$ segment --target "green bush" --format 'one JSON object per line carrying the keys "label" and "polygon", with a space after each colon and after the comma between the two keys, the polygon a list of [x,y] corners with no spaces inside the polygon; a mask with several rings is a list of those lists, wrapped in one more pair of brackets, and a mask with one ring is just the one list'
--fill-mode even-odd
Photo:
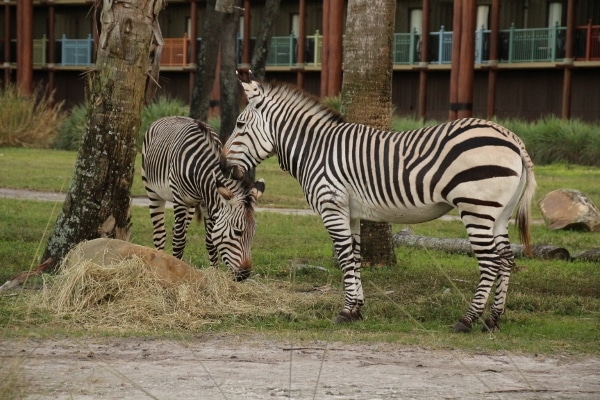
{"label": "green bush", "polygon": [[0,146],[27,147],[47,148],[51,146],[57,131],[64,118],[64,114],[62,110],[63,102],[54,103],[53,94],[38,88],[30,95],[24,95],[15,85],[10,85],[0,91]]}
{"label": "green bush", "polygon": [[54,148],[62,150],[77,150],[86,126],[87,109],[85,105],[78,105],[72,109],[60,128],[54,143]]}
{"label": "green bush", "polygon": [[[54,145],[55,149],[68,150],[77,150],[83,134],[86,128],[87,109],[85,105],[78,105],[72,109],[65,121],[60,127]],[[138,148],[141,148],[142,139],[146,130],[152,122],[162,117],[176,115],[187,115],[188,108],[181,100],[175,99],[170,99],[164,96],[159,96],[153,103],[143,108],[141,119],[141,123],[138,140]]]}

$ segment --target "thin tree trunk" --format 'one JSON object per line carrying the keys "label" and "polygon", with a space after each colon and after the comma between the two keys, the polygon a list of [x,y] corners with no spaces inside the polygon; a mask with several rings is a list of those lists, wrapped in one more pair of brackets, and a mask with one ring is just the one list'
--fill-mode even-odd
{"label": "thin tree trunk", "polygon": [[272,29],[275,18],[278,14],[281,0],[266,0],[263,16],[260,25],[260,30],[257,36],[252,58],[251,63],[251,68],[253,73],[259,80],[263,80],[265,77],[265,71],[267,58],[272,36]]}
{"label": "thin tree trunk", "polygon": [[221,50],[221,72],[220,79],[221,101],[221,115],[220,138],[224,144],[234,129],[239,110],[239,83],[236,75],[237,65],[237,55],[236,51],[237,47],[237,32],[239,16],[239,11],[235,8],[231,13],[225,14],[221,34],[222,39]]}
{"label": "thin tree trunk", "polygon": [[190,117],[206,121],[208,116],[208,111],[210,107],[210,97],[215,80],[217,63],[221,42],[221,29],[223,22],[224,14],[215,10],[216,0],[207,0],[206,5],[206,15],[203,28],[201,45],[198,54],[195,78],[190,105]]}
{"label": "thin tree trunk", "polygon": [[74,245],[82,241],[102,237],[108,237],[128,240],[130,233],[130,191],[133,179],[137,137],[141,122],[141,112],[151,56],[151,46],[156,34],[160,35],[157,18],[164,5],[162,0],[140,0],[136,2],[111,2],[109,8],[101,10],[101,33],[97,52],[96,67],[88,73],[86,130],[82,139],[71,185],[42,259],[52,258],[53,268]]}
{"label": "thin tree trunk", "polygon": [[[392,91],[392,47],[396,1],[392,0],[349,0],[348,6],[344,47],[344,73],[342,89],[342,111],[347,121],[369,125],[384,130],[389,130],[391,125],[392,111],[391,95]],[[361,253],[364,264],[383,265],[394,265],[396,261],[392,239],[392,232],[390,224],[361,221]]]}

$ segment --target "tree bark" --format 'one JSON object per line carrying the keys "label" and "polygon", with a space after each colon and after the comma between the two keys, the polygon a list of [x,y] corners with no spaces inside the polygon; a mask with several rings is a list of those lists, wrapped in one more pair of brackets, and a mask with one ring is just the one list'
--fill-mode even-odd
{"label": "tree bark", "polygon": [[[392,91],[392,63],[393,35],[396,1],[392,0],[349,0],[348,6],[344,47],[344,74],[342,88],[342,112],[347,121],[369,125],[379,129],[389,130],[391,125],[392,109],[391,95]],[[364,264],[383,265],[394,265],[396,261],[390,224],[361,221],[361,253]]]}
{"label": "tree bark", "polygon": [[72,247],[83,240],[106,237],[128,240],[130,233],[130,191],[133,179],[137,137],[141,121],[141,114],[152,51],[151,44],[159,33],[157,16],[164,5],[164,0],[139,0],[135,2],[104,2],[101,12],[101,27],[95,68],[88,73],[87,100],[87,120],[71,184],[53,232],[49,239],[42,260],[52,259],[54,268]]}
{"label": "tree bark", "polygon": [[216,70],[221,41],[221,29],[223,22],[224,14],[215,10],[216,0],[207,0],[206,5],[206,15],[203,27],[201,44],[198,54],[194,84],[192,92],[189,117],[205,121],[207,120],[210,106],[210,98],[216,75]]}

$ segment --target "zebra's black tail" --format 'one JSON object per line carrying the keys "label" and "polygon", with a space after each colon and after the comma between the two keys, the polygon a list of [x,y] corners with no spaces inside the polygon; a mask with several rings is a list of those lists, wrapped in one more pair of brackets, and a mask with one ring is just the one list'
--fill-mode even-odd
{"label": "zebra's black tail", "polygon": [[195,208],[195,214],[196,220],[198,223],[202,223],[203,221],[203,216],[201,207],[198,204]]}

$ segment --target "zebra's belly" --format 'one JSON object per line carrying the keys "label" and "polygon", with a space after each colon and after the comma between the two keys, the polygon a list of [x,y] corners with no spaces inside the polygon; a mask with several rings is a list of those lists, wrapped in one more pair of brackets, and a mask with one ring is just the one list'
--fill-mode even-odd
{"label": "zebra's belly", "polygon": [[411,224],[424,222],[436,219],[448,213],[453,207],[445,203],[440,203],[408,208],[403,206],[395,207],[383,206],[375,207],[354,201],[351,204],[351,218],[358,218],[371,221],[380,222],[385,222],[403,224]]}

